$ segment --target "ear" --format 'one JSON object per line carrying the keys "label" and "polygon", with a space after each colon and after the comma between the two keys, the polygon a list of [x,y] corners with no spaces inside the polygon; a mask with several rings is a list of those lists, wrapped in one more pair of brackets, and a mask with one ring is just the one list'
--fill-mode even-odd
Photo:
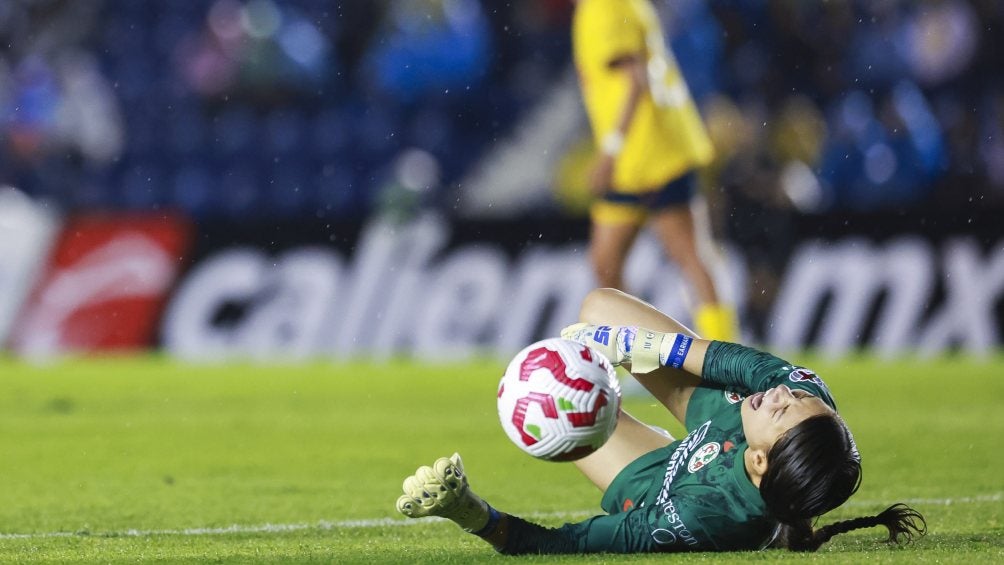
{"label": "ear", "polygon": [[749,447],[746,452],[745,457],[746,467],[752,481],[758,488],[762,478],[767,470],[767,456],[766,451],[760,448],[755,448]]}

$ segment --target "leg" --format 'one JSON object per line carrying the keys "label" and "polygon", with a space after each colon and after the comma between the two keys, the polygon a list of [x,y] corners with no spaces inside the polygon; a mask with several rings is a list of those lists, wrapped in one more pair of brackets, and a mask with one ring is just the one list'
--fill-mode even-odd
{"label": "leg", "polygon": [[695,291],[699,303],[718,303],[718,297],[711,277],[707,268],[698,253],[694,220],[689,206],[683,205],[660,210],[651,216],[651,225],[669,257],[677,263]]}
{"label": "leg", "polygon": [[[580,312],[580,321],[595,324],[628,325],[637,326],[662,332],[684,333],[698,338],[694,332],[648,303],[618,290],[606,288],[591,291],[584,300]],[[664,367],[650,373],[634,375],[636,379],[666,407],[681,422],[685,422],[686,409],[694,389],[700,381],[699,377],[668,367]]]}
{"label": "leg", "polygon": [[613,224],[601,223],[594,221],[591,228],[590,246],[589,253],[598,286],[616,288],[624,288],[623,277],[623,270],[625,261],[631,246],[634,242],[639,231],[639,227],[632,224]]}
{"label": "leg", "polygon": [[696,294],[698,304],[694,312],[695,325],[705,338],[732,341],[737,339],[737,324],[733,311],[719,301],[718,294],[706,263],[702,259],[698,250],[697,235],[694,218],[689,205],[669,207],[652,215],[652,227],[670,258],[677,263]]}
{"label": "leg", "polygon": [[660,433],[623,411],[618,416],[618,423],[614,433],[602,447],[593,453],[574,462],[577,468],[604,493],[612,481],[626,466],[639,457],[651,451],[669,445],[674,439]]}

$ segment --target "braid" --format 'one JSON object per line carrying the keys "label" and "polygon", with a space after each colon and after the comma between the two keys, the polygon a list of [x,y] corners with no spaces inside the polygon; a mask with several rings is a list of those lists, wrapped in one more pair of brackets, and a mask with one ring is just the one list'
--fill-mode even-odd
{"label": "braid", "polygon": [[876,516],[862,517],[827,525],[815,532],[813,537],[820,539],[820,545],[836,535],[857,529],[881,525],[887,528],[889,535],[886,541],[890,543],[910,543],[915,536],[923,536],[927,530],[926,521],[920,513],[912,508],[900,502],[891,506]]}
{"label": "braid", "polygon": [[856,518],[827,525],[814,531],[808,521],[802,521],[795,524],[784,524],[774,547],[786,547],[793,551],[815,551],[834,536],[854,530],[882,525],[887,528],[889,535],[886,541],[890,543],[909,543],[916,537],[925,535],[927,531],[926,521],[919,511],[898,502],[877,515]]}

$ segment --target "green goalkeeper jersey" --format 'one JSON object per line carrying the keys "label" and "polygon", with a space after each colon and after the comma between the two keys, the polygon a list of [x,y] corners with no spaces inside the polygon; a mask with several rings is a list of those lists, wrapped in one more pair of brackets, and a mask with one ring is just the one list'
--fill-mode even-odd
{"label": "green goalkeeper jersey", "polygon": [[687,436],[637,459],[620,472],[604,495],[600,505],[607,514],[555,529],[527,528],[522,520],[511,533],[505,553],[572,553],[611,552],[622,553],[701,550],[749,550],[761,547],[777,525],[767,518],[764,501],[745,472],[744,454],[748,446],[741,423],[740,406],[744,396],[782,384],[811,392],[835,408],[827,387],[813,372],[752,348],[723,342],[712,342],[705,358],[701,385],[693,392],[686,414]]}

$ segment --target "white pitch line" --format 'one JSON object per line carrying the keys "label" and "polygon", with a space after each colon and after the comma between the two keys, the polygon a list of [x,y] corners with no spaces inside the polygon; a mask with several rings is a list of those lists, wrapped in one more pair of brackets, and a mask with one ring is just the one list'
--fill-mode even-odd
{"label": "white pitch line", "polygon": [[[234,524],[226,527],[170,529],[130,529],[106,532],[50,532],[28,533],[0,533],[0,540],[78,537],[111,538],[122,537],[179,536],[205,536],[256,533],[279,533],[312,530],[328,531],[342,529],[397,527],[425,524],[435,521],[443,522],[447,520],[440,518],[433,517],[423,520],[415,520],[388,518],[330,521],[324,520],[314,523],[242,525]],[[946,506],[957,504],[968,504],[990,502],[999,502],[1004,500],[1004,493],[999,492],[994,494],[952,498],[921,498],[907,499],[900,501],[909,504],[926,504]],[[598,511],[580,510],[567,512],[535,513],[524,515],[528,519],[585,517],[597,515]],[[842,505],[856,507],[890,505],[890,501],[852,500]]]}
{"label": "white pitch line", "polygon": [[[4,533],[0,533],[0,540],[13,539],[80,537],[108,538],[125,537],[170,536],[202,536],[255,533],[278,533],[309,530],[319,530],[324,531],[342,529],[411,526],[434,522],[446,522],[444,518],[430,517],[424,520],[416,520],[389,518],[331,521],[323,520],[316,523],[278,524],[269,523],[258,525],[244,525],[234,524],[229,526],[209,528],[155,529],[146,530],[128,529],[119,531],[99,532],[80,531],[76,532]],[[569,512],[541,513],[530,514],[526,518],[583,517],[595,515],[595,511],[571,511]]]}

